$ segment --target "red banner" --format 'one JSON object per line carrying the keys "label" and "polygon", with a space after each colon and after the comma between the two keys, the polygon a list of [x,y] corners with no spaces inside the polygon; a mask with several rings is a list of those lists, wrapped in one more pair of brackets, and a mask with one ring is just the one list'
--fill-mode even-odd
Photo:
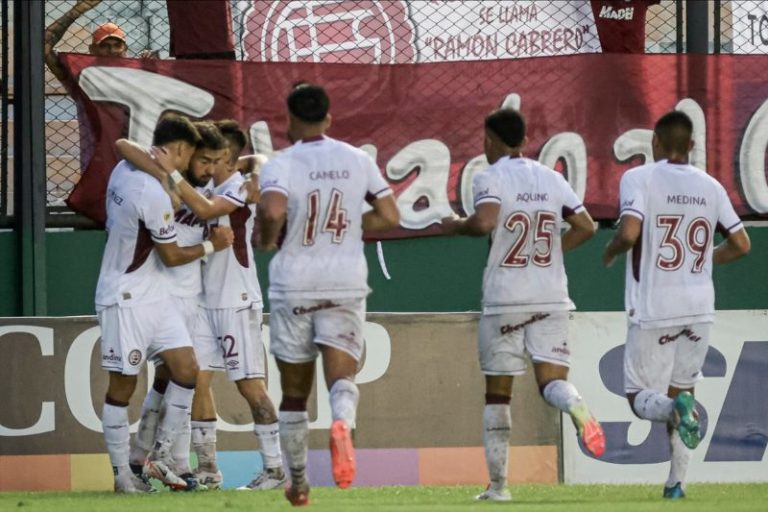
{"label": "red banner", "polygon": [[421,236],[434,232],[434,223],[451,211],[471,212],[471,174],[487,164],[482,156],[484,116],[503,103],[521,108],[529,124],[526,154],[563,171],[594,217],[603,219],[616,217],[619,179],[625,170],[650,158],[650,138],[654,120],[671,109],[685,110],[694,120],[696,146],[691,154],[693,164],[705,168],[726,187],[739,214],[751,216],[768,212],[768,189],[765,173],[768,128],[768,67],[761,56],[586,55],[498,61],[389,65],[369,65],[211,61],[155,61],[101,58],[66,53],[62,59],[78,82],[78,101],[89,125],[95,138],[95,152],[69,201],[70,207],[103,223],[105,185],[116,159],[112,142],[124,135],[149,145],[154,124],[163,111],[174,110],[195,117],[234,118],[250,129],[255,151],[268,154],[287,146],[284,98],[293,83],[302,79],[325,85],[331,98],[333,122],[329,135],[363,147],[373,155],[396,191],[403,218],[401,236]]}

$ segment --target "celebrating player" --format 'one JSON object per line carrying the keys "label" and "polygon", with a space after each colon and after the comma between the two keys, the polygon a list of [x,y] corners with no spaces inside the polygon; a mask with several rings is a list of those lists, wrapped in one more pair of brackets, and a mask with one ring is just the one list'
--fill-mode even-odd
{"label": "celebrating player", "polygon": [[[340,488],[349,487],[355,476],[356,468],[351,432],[355,425],[359,392],[354,380],[363,350],[363,329],[366,296],[369,292],[362,237],[363,230],[372,231],[389,230],[399,225],[399,214],[392,192],[372,159],[360,150],[324,135],[331,122],[329,97],[321,86],[301,83],[290,93],[287,100],[289,119],[288,135],[295,144],[265,165],[260,175],[261,197],[259,208],[262,248],[276,249],[281,228],[286,225],[285,240],[270,264],[270,325],[271,347],[279,368],[283,395],[279,413],[280,439],[291,475],[291,482],[286,491],[286,498],[295,506],[308,504],[309,484],[306,475],[308,432],[307,401],[314,381],[316,357],[321,352],[333,419],[330,444],[334,479]],[[363,214],[366,199],[370,200],[373,210]]]}
{"label": "celebrating player", "polygon": [[[452,217],[442,220],[444,234],[478,236],[492,234],[492,243],[483,278],[482,313],[479,326],[479,359],[486,382],[484,425],[484,441],[490,484],[476,499],[506,501],[511,499],[507,486],[507,468],[508,448],[512,424],[510,403],[514,376],[522,375],[526,369],[525,353],[530,353],[541,394],[546,402],[571,416],[586,450],[598,458],[604,453],[605,441],[602,429],[593,417],[576,389],[567,379],[570,361],[570,348],[568,342],[568,311],[575,307],[568,295],[567,280],[563,263],[563,252],[574,249],[592,237],[595,230],[592,219],[562,175],[522,155],[522,150],[526,142],[526,125],[522,115],[513,109],[499,109],[486,117],[484,147],[486,157],[491,166],[475,175],[473,181],[475,213],[464,219]],[[561,235],[563,221],[571,226]]]}
{"label": "celebrating player", "polygon": [[[168,292],[170,282],[165,267],[183,265],[230,246],[234,237],[229,228],[213,231],[210,240],[187,247],[178,247],[171,201],[157,180],[145,173],[138,172],[127,162],[121,161],[112,172],[107,191],[107,240],[96,290],[96,309],[102,332],[102,367],[109,372],[109,383],[102,415],[103,429],[115,477],[115,490],[119,492],[143,492],[151,489],[134,475],[129,466],[129,428],[127,407],[136,385],[136,376],[146,360],[159,355],[171,376],[165,394],[167,410],[157,429],[155,451],[151,466],[160,479],[167,472],[172,442],[188,420],[198,367],[186,327]],[[158,123],[154,133],[154,144],[164,148],[178,168],[185,169],[200,137],[188,119],[180,116],[167,116]]]}
{"label": "celebrating player", "polygon": [[[693,393],[707,353],[711,325],[715,315],[712,264],[731,262],[746,254],[750,248],[749,238],[724,189],[716,180],[688,163],[688,155],[693,146],[691,120],[682,112],[670,112],[661,117],[655,126],[653,140],[654,157],[662,160],[628,170],[622,177],[620,188],[620,225],[616,234],[605,250],[602,261],[608,267],[619,254],[629,251],[626,268],[625,305],[629,321],[624,357],[625,392],[632,410],[639,418],[667,423],[670,438],[671,456],[670,472],[662,495],[666,498],[681,498],[685,496],[685,477],[691,450],[699,444],[701,436]],[[712,249],[715,229],[724,235],[725,241]]]}

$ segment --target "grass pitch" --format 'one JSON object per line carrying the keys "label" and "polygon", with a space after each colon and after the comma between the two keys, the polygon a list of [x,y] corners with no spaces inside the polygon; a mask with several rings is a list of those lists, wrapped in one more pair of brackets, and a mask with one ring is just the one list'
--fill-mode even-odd
{"label": "grass pitch", "polygon": [[[688,486],[686,499],[671,501],[661,499],[662,485],[521,485],[512,487],[513,501],[505,503],[475,502],[472,497],[481,491],[481,487],[400,487],[354,488],[342,491],[334,488],[314,487],[309,497],[312,510],[347,511],[395,511],[400,512],[434,510],[481,511],[505,509],[538,512],[623,512],[666,511],[717,512],[768,511],[768,484],[693,484]],[[178,512],[248,511],[289,510],[293,507],[283,498],[282,490],[257,492],[235,491],[222,491],[191,493],[162,492],[157,494],[136,496],[118,495],[106,492],[30,493],[0,493],[0,512],[23,511],[84,512],[88,511],[129,512],[157,511]]]}

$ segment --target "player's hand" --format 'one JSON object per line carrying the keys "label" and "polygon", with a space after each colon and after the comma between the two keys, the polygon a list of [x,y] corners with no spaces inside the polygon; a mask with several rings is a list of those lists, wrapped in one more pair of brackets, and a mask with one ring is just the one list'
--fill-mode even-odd
{"label": "player's hand", "polygon": [[234,234],[230,226],[213,226],[210,228],[209,241],[212,242],[215,251],[219,251],[228,248],[233,244],[234,238]]}
{"label": "player's hand", "polygon": [[245,191],[247,193],[246,202],[250,204],[258,203],[260,196],[260,189],[258,181],[258,175],[254,176],[254,175],[250,173],[245,176],[245,180],[240,189],[241,192]]}
{"label": "player's hand", "polygon": [[461,219],[458,215],[454,213],[450,216],[442,218],[440,226],[441,226],[442,234],[447,235],[455,235],[463,221]]}
{"label": "player's hand", "polygon": [[176,170],[174,165],[172,156],[168,152],[166,148],[155,146],[151,146],[150,152],[152,156],[166,173],[169,174]]}

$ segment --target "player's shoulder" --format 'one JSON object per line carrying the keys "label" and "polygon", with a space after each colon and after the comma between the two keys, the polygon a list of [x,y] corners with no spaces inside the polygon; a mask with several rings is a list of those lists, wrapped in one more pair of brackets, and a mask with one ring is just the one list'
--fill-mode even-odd
{"label": "player's shoulder", "polygon": [[370,155],[363,150],[344,141],[325,136],[325,142],[331,146],[333,151],[342,154],[346,154],[350,156],[362,159],[371,159]]}
{"label": "player's shoulder", "polygon": [[621,180],[626,183],[631,182],[640,182],[649,179],[653,171],[659,166],[659,162],[652,162],[628,169],[623,174]]}

